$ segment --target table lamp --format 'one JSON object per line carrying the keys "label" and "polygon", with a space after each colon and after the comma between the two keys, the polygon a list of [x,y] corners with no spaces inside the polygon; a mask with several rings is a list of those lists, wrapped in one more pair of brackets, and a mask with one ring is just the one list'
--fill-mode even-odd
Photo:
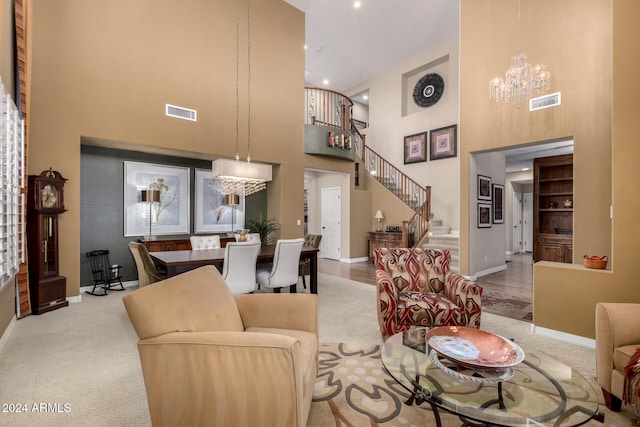
{"label": "table lamp", "polygon": [[377,211],[374,216],[374,217],[378,222],[378,227],[376,231],[381,233],[382,229],[380,225],[381,222],[384,218],[384,216],[381,210],[377,210]]}
{"label": "table lamp", "polygon": [[145,236],[145,240],[154,240],[152,233],[152,221],[153,223],[152,214],[152,207],[153,203],[160,203],[160,191],[156,190],[152,190],[141,190],[141,201],[149,205],[149,232],[148,236]]}
{"label": "table lamp", "polygon": [[231,234],[233,237],[234,231],[234,218],[235,206],[239,205],[239,196],[235,194],[226,194],[225,197],[225,204],[231,206],[232,211],[231,220]]}

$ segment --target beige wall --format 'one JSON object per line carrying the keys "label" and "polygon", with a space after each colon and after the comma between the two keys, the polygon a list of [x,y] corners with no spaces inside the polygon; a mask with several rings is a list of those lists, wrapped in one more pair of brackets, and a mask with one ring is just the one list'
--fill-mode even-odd
{"label": "beige wall", "polygon": [[[29,160],[29,172],[33,174],[52,167],[66,176],[65,206],[69,210],[60,216],[60,274],[67,276],[67,296],[79,294],[80,140],[85,137],[132,143],[143,150],[180,150],[184,154],[209,158],[235,155],[235,2],[198,0],[157,2],[152,0],[129,1],[123,0],[99,1],[62,0],[54,2],[34,2],[32,23],[33,57]],[[298,147],[303,145],[304,35],[304,15],[281,0],[252,1],[251,80],[252,160],[275,163],[273,182],[269,185],[268,214],[282,224],[282,237],[302,236],[302,227],[295,224],[303,216],[303,153]],[[240,154],[244,158],[247,153],[245,122],[247,114],[246,31],[241,25],[240,116]],[[164,117],[165,103],[198,109],[198,123]]]}
{"label": "beige wall", "polygon": [[[458,84],[459,69],[458,56],[458,41],[454,40],[410,59],[348,90],[347,95],[355,95],[365,90],[369,90],[369,127],[361,132],[366,134],[366,144],[388,161],[399,168],[411,178],[421,185],[432,187],[432,210],[436,219],[442,219],[447,225],[455,230],[459,228],[459,172],[460,157],[450,158],[413,164],[404,165],[404,137],[458,123],[458,101],[459,97]],[[413,87],[418,78],[429,72],[439,73],[445,81],[445,89],[441,98],[436,104],[428,108],[417,107],[412,98]],[[372,215],[380,207],[374,205]],[[411,214],[403,219],[409,219]]]}
{"label": "beige wall", "polygon": [[[638,231],[634,218],[639,202],[628,184],[639,181],[638,170],[631,161],[638,158],[638,86],[634,72],[638,67],[638,52],[640,3],[630,0],[593,0],[586,5],[582,0],[540,0],[533,9],[523,2],[522,15],[522,50],[528,54],[531,62],[544,62],[552,74],[552,91],[562,91],[562,106],[533,112],[508,105],[494,104],[488,97],[488,80],[504,73],[515,50],[516,20],[516,3],[508,0],[493,1],[461,0],[460,55],[461,77],[460,85],[461,159],[461,271],[469,271],[470,258],[478,255],[469,251],[477,237],[470,220],[471,204],[469,154],[478,151],[559,138],[574,137],[574,203],[574,266],[544,262],[534,265],[534,322],[536,326],[594,338],[594,304],[599,301],[619,301],[640,302],[640,289],[637,285],[639,270],[636,247]],[[580,264],[582,254],[609,254],[611,271],[587,271]],[[609,219],[609,207],[614,204],[614,220]]]}

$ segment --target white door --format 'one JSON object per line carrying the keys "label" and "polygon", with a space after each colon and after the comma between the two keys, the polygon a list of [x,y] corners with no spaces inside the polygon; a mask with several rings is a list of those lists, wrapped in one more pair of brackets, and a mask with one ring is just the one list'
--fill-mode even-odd
{"label": "white door", "polygon": [[523,225],[524,245],[524,250],[527,252],[533,252],[533,193],[524,193],[524,198],[523,215],[524,221]]}
{"label": "white door", "polygon": [[321,243],[322,247],[321,252],[324,258],[339,260],[341,255],[340,249],[341,233],[340,215],[341,209],[341,190],[338,186],[334,188],[321,188],[321,216],[322,238]]}
{"label": "white door", "polygon": [[513,215],[513,248],[512,253],[516,254],[523,251],[522,234],[522,193],[514,192],[513,195],[513,207],[512,211]]}

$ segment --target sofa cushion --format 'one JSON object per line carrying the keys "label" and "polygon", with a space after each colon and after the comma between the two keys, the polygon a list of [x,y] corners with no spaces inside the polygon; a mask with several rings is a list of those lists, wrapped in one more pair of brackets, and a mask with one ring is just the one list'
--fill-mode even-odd
{"label": "sofa cushion", "polygon": [[122,298],[138,338],[144,339],[174,332],[234,331],[243,332],[244,328],[234,297],[216,268],[212,266],[204,266],[139,289]]}
{"label": "sofa cushion", "polygon": [[619,347],[614,349],[613,360],[615,370],[624,371],[625,367],[629,364],[631,358],[635,353],[640,346],[640,345],[636,344],[634,345],[630,345]]}
{"label": "sofa cushion", "polygon": [[456,325],[460,317],[460,309],[456,305],[441,294],[434,293],[410,292],[403,291],[398,294],[397,316],[399,324],[415,326],[431,326]]}

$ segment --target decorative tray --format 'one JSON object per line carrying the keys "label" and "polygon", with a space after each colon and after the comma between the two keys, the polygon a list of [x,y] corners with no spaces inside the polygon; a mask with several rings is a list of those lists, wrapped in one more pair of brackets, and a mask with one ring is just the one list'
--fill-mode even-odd
{"label": "decorative tray", "polygon": [[517,344],[498,335],[478,329],[462,326],[443,326],[431,329],[427,334],[427,341],[431,349],[435,350],[441,356],[461,365],[473,368],[490,369],[512,367],[522,362],[525,356],[524,352]]}

